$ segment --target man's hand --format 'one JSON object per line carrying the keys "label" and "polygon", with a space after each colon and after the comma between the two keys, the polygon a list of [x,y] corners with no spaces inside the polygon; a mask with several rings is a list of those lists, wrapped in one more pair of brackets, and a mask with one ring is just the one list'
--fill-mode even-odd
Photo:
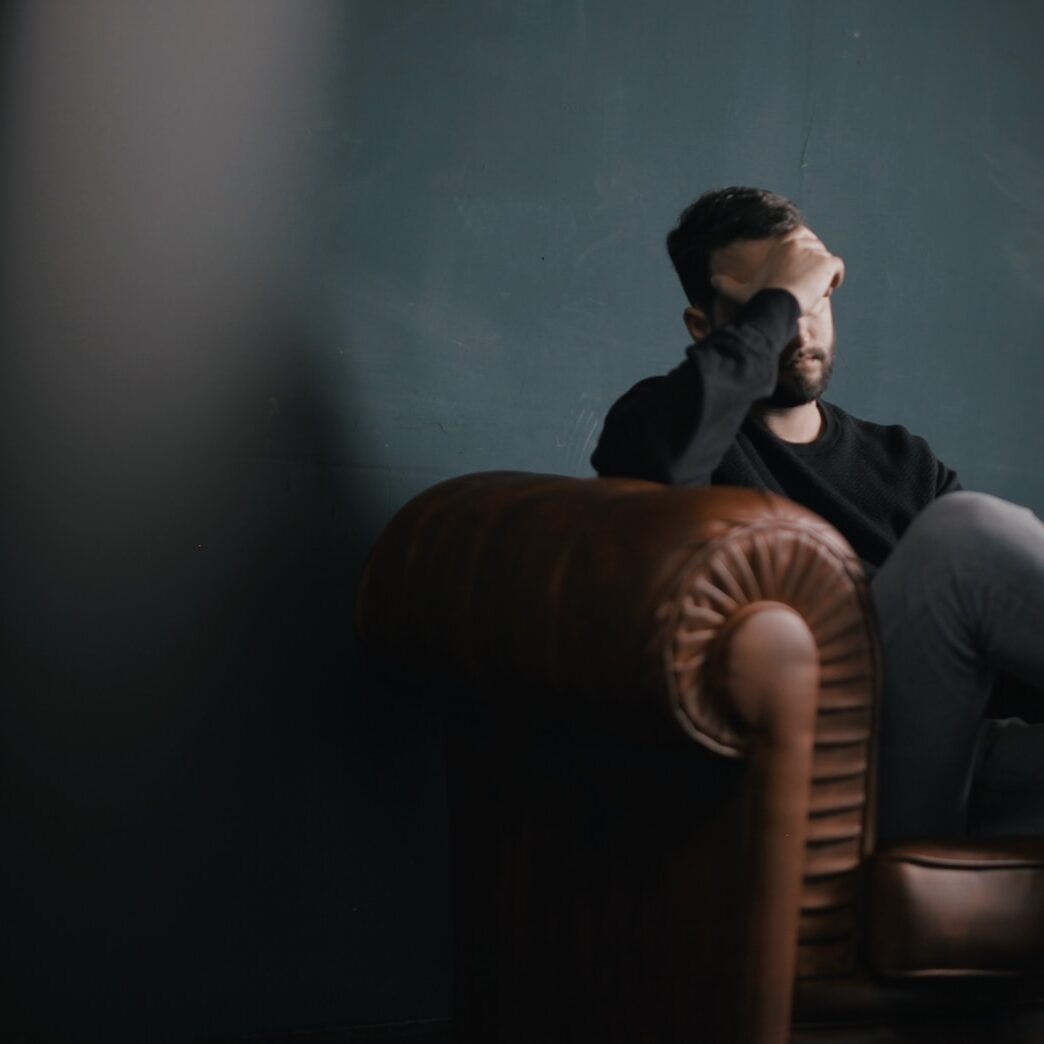
{"label": "man's hand", "polygon": [[807,227],[802,226],[776,239],[766,255],[763,262],[749,280],[743,281],[725,273],[715,274],[710,280],[712,287],[720,294],[740,304],[744,303],[761,289],[780,288],[788,290],[798,300],[802,314],[810,313],[820,307],[824,299],[844,283],[845,266],[841,258],[830,253],[820,239]]}

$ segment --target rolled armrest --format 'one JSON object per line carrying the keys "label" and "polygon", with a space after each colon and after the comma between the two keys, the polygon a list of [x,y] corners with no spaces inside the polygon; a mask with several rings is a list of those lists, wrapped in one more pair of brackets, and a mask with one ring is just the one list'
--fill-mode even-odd
{"label": "rolled armrest", "polygon": [[859,561],[842,537],[821,518],[791,502],[762,491],[722,487],[679,489],[629,479],[584,479],[510,472],[467,475],[438,484],[412,500],[393,518],[372,550],[364,570],[356,607],[357,632],[365,645],[381,655],[462,677],[483,692],[576,702],[598,714],[626,705],[630,713],[659,716],[721,754],[742,755],[751,726],[712,683],[713,654],[735,613],[761,601],[783,602],[806,618],[821,650],[831,706],[838,710],[852,702],[845,682],[864,683],[872,635],[871,610]]}
{"label": "rolled armrest", "polygon": [[[845,973],[854,963],[859,926],[858,877],[863,856],[873,848],[873,742],[878,666],[876,630],[869,590],[856,554],[829,524],[795,503],[760,491],[724,488],[674,489],[632,479],[587,479],[499,472],[452,478],[414,499],[388,524],[365,566],[355,611],[359,638],[380,658],[458,679],[490,709],[515,721],[521,709],[601,723],[619,721],[645,741],[659,733],[675,744],[694,740],[720,757],[743,761],[741,784],[729,799],[698,791],[682,801],[722,802],[731,811],[695,817],[704,830],[679,881],[694,881],[727,853],[744,898],[685,938],[718,940],[731,931],[748,959],[747,997],[723,1004],[743,1040],[782,1041],[788,1019],[791,978]],[[712,948],[690,967],[712,967],[719,958]],[[685,883],[680,883],[676,909],[689,909]]]}

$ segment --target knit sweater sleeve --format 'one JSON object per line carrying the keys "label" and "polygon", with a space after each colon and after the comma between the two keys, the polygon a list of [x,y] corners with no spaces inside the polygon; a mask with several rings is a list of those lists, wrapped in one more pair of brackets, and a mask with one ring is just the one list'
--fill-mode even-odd
{"label": "knit sweater sleeve", "polygon": [[599,475],[643,478],[672,485],[705,485],[735,439],[752,403],[771,394],[778,380],[778,361],[783,349],[796,335],[800,306],[790,291],[776,288],[759,291],[745,305],[734,322],[717,329],[687,349],[685,361],[665,375],[647,378],[630,389],[610,409],[591,461]]}

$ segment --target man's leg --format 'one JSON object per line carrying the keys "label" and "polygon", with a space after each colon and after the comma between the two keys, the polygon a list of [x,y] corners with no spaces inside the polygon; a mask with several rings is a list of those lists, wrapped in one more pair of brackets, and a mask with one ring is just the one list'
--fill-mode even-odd
{"label": "man's leg", "polygon": [[1044,832],[1044,725],[1030,726],[1015,718],[1002,725],[983,718],[998,671],[1003,670],[1031,685],[1044,688],[1044,525],[1030,510],[986,494],[959,491],[939,498],[917,516],[871,584],[879,621],[884,669],[880,742],[878,831],[881,842],[913,837],[966,837],[973,783],[976,779],[976,828],[979,832]]}

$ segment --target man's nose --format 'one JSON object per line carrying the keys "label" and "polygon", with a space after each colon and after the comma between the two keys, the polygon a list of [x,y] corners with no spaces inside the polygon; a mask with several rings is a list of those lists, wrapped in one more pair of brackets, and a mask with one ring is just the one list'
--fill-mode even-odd
{"label": "man's nose", "polygon": [[792,342],[796,349],[800,349],[809,343],[810,339],[810,324],[806,317],[799,318],[797,329],[797,333]]}

